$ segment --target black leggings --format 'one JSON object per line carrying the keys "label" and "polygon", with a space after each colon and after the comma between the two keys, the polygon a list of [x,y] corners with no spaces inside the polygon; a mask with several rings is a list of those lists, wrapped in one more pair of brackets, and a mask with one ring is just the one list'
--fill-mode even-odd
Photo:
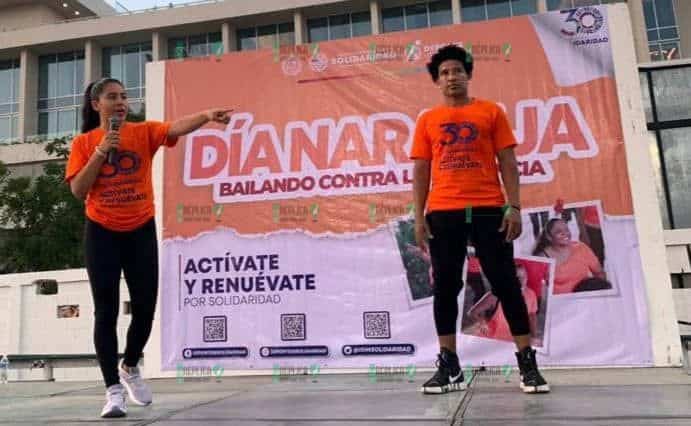
{"label": "black leggings", "polygon": [[128,366],[136,366],[151,332],[156,302],[158,286],[158,261],[156,231],[154,218],[134,231],[121,232],[111,231],[87,218],[85,232],[85,260],[94,302],[95,312],[94,343],[106,387],[119,383],[118,368],[118,345],[116,328],[119,309],[120,275],[123,270],[129,292],[132,317],[128,331],[123,363]]}
{"label": "black leggings", "polygon": [[499,299],[513,336],[530,334],[529,316],[516,273],[513,255],[513,244],[505,242],[505,232],[499,232],[503,217],[502,208],[472,208],[471,216],[467,216],[465,210],[443,211],[432,212],[426,216],[433,237],[429,241],[434,280],[434,317],[438,336],[455,335],[458,312],[457,298],[463,286],[462,272],[467,252],[466,245],[470,237],[484,273],[491,285],[493,294]]}

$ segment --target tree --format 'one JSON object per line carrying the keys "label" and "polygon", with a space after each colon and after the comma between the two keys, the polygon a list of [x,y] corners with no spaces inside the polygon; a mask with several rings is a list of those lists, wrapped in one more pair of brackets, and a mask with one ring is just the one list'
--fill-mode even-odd
{"label": "tree", "polygon": [[69,155],[68,137],[53,140],[45,146],[45,151],[58,160],[48,162],[43,166],[44,174],[36,178],[24,177],[12,177],[6,165],[0,163],[0,226],[6,230],[3,240],[0,244],[0,273],[6,273],[53,270],[83,267],[83,245],[84,211],[83,202],[75,198],[64,181],[66,161]]}

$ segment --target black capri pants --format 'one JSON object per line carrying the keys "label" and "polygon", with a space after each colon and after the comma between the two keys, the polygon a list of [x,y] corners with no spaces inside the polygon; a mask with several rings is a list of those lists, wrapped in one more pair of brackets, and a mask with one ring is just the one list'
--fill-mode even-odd
{"label": "black capri pants", "polygon": [[514,263],[513,243],[505,240],[506,232],[499,232],[503,218],[503,209],[499,207],[480,207],[467,210],[435,211],[428,214],[426,218],[432,235],[429,244],[434,280],[434,314],[436,330],[439,336],[455,335],[458,312],[457,298],[463,286],[462,272],[467,252],[467,244],[470,237],[483,271],[491,286],[492,292],[500,302],[513,336],[530,334],[529,317]]}

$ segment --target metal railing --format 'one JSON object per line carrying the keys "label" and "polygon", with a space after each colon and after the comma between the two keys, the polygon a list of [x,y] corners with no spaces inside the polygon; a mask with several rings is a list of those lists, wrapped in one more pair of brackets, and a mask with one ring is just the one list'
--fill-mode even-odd
{"label": "metal railing", "polygon": [[24,143],[43,143],[50,142],[56,139],[66,137],[70,139],[75,135],[79,133],[75,129],[74,131],[64,132],[57,132],[45,134],[39,134],[27,136],[23,138],[16,137],[0,139],[0,146],[23,144]]}
{"label": "metal railing", "polygon": [[128,16],[137,14],[152,13],[170,9],[198,6],[200,5],[220,3],[224,2],[226,0],[197,0],[189,2],[175,4],[171,3],[167,6],[156,7],[141,9],[121,11],[111,14],[100,16],[92,16],[60,20],[51,23],[39,25],[39,27],[47,25],[69,23],[88,21],[109,17],[118,16]]}

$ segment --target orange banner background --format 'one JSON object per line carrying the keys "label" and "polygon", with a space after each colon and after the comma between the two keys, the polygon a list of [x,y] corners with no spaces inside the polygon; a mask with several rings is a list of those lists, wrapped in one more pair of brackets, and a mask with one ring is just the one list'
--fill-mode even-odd
{"label": "orange banner background", "polygon": [[[563,88],[556,84],[544,51],[529,18],[516,18],[320,43],[317,50],[312,46],[283,48],[278,51],[264,50],[167,62],[166,67],[166,119],[170,120],[211,107],[226,107],[254,115],[254,124],[273,124],[282,142],[286,122],[301,120],[308,122],[319,119],[356,115],[364,117],[380,112],[401,112],[414,120],[420,112],[441,102],[441,95],[423,67],[433,50],[424,47],[455,42],[472,45],[476,64],[471,86],[471,95],[496,101],[506,106],[510,121],[516,130],[516,103],[530,99],[548,100],[562,96],[575,98],[600,152],[592,158],[573,159],[563,153],[551,163],[554,179],[544,183],[525,183],[521,186],[523,207],[552,206],[558,198],[567,203],[601,199],[604,212],[610,215],[629,215],[633,214],[615,82],[613,78],[601,78],[578,86]],[[231,227],[241,234],[257,234],[300,228],[312,233],[342,233],[368,231],[404,213],[413,196],[410,190],[392,193],[324,196],[215,205],[211,186],[185,186],[183,179],[186,146],[190,137],[180,140],[179,146],[165,153],[164,186],[164,237],[191,237],[219,226]],[[339,65],[330,61],[347,52],[371,52],[375,44],[377,52],[392,52],[400,57],[352,65]],[[559,137],[558,123],[565,121],[568,126],[571,111],[559,107],[554,113],[541,150],[549,148]],[[529,111],[524,114],[525,134],[517,151],[519,155],[538,138],[536,115]],[[302,68],[297,75],[286,75],[284,60],[292,54],[297,58],[290,65]],[[420,58],[406,57],[407,49],[418,40],[421,44]]]}

